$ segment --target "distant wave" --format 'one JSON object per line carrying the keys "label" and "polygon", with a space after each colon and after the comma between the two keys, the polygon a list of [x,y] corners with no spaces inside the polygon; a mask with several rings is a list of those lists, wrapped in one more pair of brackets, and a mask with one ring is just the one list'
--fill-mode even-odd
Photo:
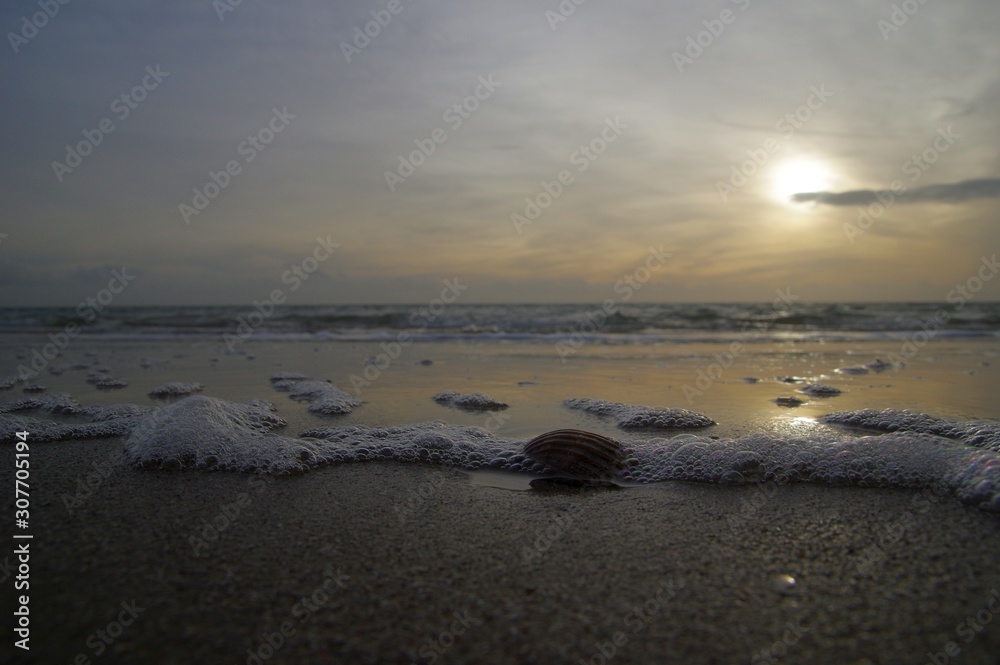
{"label": "distant wave", "polygon": [[284,306],[265,317],[250,306],[142,307],[106,309],[94,322],[87,322],[72,308],[0,308],[0,333],[50,333],[75,324],[82,335],[148,339],[209,338],[251,329],[255,339],[358,341],[388,339],[405,332],[425,340],[482,339],[516,341],[551,340],[576,335],[598,343],[674,341],[713,341],[751,337],[755,339],[844,340],[895,338],[921,329],[940,311],[947,313],[947,322],[936,331],[936,337],[1000,337],[1000,303],[969,303],[958,312],[939,303],[796,304],[777,310],[766,304],[625,304],[608,315],[599,304],[568,304],[450,305],[435,313],[418,305],[390,305]]}

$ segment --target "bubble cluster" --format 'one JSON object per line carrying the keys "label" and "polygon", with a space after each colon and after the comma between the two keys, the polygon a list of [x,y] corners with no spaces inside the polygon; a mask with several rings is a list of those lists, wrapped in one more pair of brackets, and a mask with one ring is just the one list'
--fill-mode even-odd
{"label": "bubble cluster", "polygon": [[187,382],[169,382],[158,385],[148,392],[148,396],[155,398],[176,397],[189,395],[203,390],[202,384],[195,382],[185,383]]}
{"label": "bubble cluster", "polygon": [[125,441],[126,456],[138,468],[171,470],[188,469],[211,469],[261,473],[278,475],[305,471],[330,461],[322,456],[317,446],[310,441],[274,435],[272,431],[287,424],[263,405],[234,403],[210,397],[197,395],[186,398],[156,411],[138,424]]}
{"label": "bubble cluster", "polygon": [[[95,439],[128,435],[143,417],[156,410],[155,407],[130,404],[118,404],[83,407],[69,395],[61,392],[53,392],[0,404],[0,443],[15,442],[17,431],[29,431],[33,441],[42,442]],[[22,415],[9,414],[31,412],[70,416],[82,422],[58,422]]]}
{"label": "bubble cluster", "polygon": [[313,377],[298,373],[286,372],[279,372],[272,375],[269,379],[273,384],[286,381],[291,382],[309,380]]}
{"label": "bubble cluster", "polygon": [[708,427],[715,424],[713,420],[702,414],[679,408],[653,407],[579,397],[566,399],[563,403],[567,408],[584,411],[602,418],[616,419],[619,428],[632,430],[684,429]]}
{"label": "bubble cluster", "polygon": [[106,390],[111,390],[125,388],[129,384],[123,379],[109,375],[106,369],[90,372],[85,381],[99,389]]}
{"label": "bubble cluster", "polygon": [[50,392],[0,404],[0,413],[7,413],[23,411],[40,411],[50,413],[63,413],[72,414],[83,408],[69,394],[61,392]]}
{"label": "bubble cluster", "polygon": [[440,404],[466,410],[474,411],[483,410],[498,410],[508,408],[507,404],[483,393],[468,393],[464,394],[453,391],[444,391],[434,395],[432,399],[436,402]]}
{"label": "bubble cluster", "polygon": [[328,415],[337,415],[349,413],[356,407],[361,406],[361,402],[347,393],[324,381],[311,380],[307,376],[299,374],[282,373],[274,375],[270,378],[273,387],[277,390],[287,392],[293,400],[310,403],[308,410],[313,413]]}
{"label": "bubble cluster", "polygon": [[31,441],[40,443],[71,440],[88,440],[124,436],[130,433],[137,423],[139,418],[109,418],[105,420],[82,423],[63,423],[21,415],[0,415],[0,443],[15,443],[17,431],[30,431]]}
{"label": "bubble cluster", "polygon": [[69,394],[61,392],[50,392],[31,397],[4,403],[0,403],[0,414],[16,412],[32,411],[45,413],[74,416],[87,420],[98,422],[129,418],[134,420],[155,411],[156,407],[131,404],[120,404],[89,406],[82,406],[73,398]]}
{"label": "bubble cluster", "polygon": [[[547,467],[524,452],[527,439],[506,439],[479,427],[430,422],[390,427],[349,426],[312,428],[295,438],[274,433],[286,423],[273,413],[273,406],[262,399],[240,404],[195,394],[162,408],[124,404],[83,408],[65,394],[51,393],[0,405],[0,441],[13,442],[16,431],[28,429],[36,442],[123,436],[128,457],[136,467],[147,469],[207,469],[280,475],[302,473],[323,465],[367,461],[421,462],[470,469],[492,469],[543,474]],[[837,431],[796,437],[778,433],[757,433],[734,439],[719,439],[687,433],[669,437],[622,441],[622,481],[645,483],[679,480],[724,484],[805,482],[840,486],[941,489],[976,507],[1000,512],[1000,423],[949,421],[924,414],[893,410],[866,410],[830,414],[826,422],[880,430],[880,434],[862,435]],[[23,410],[71,415],[86,422],[54,422],[22,415]],[[614,403],[588,401],[605,414],[620,414]]]}
{"label": "bubble cluster", "polygon": [[21,377],[17,375],[9,375],[0,377],[0,390],[7,390],[13,387],[22,381]]}
{"label": "bubble cluster", "polygon": [[838,388],[824,384],[818,383],[810,383],[800,388],[798,391],[814,397],[830,397],[839,395],[843,392]]}
{"label": "bubble cluster", "polygon": [[961,422],[948,420],[921,413],[914,413],[906,410],[890,409],[878,410],[872,409],[836,412],[825,416],[821,419],[828,423],[888,432],[907,432],[931,434],[956,440],[968,445],[1000,453],[1000,423],[975,421]]}

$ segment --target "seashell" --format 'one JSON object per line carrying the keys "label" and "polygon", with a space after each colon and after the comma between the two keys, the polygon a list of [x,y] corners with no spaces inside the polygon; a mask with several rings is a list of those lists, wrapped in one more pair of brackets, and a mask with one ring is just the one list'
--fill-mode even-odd
{"label": "seashell", "polygon": [[624,459],[624,451],[619,443],[602,435],[575,429],[559,429],[542,434],[527,442],[523,451],[534,460],[555,470],[575,477],[599,479],[616,477],[619,472],[627,469]]}

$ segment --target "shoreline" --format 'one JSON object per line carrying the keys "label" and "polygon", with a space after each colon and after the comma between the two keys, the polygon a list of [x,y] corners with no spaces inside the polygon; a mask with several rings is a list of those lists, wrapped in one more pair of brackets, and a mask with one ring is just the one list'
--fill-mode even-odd
{"label": "shoreline", "polygon": [[[614,346],[588,345],[562,363],[552,344],[457,344],[416,342],[384,369],[373,368],[366,361],[381,352],[378,343],[246,342],[247,355],[224,355],[212,346],[78,341],[52,365],[59,373],[43,372],[29,382],[0,391],[0,401],[15,400],[29,395],[21,390],[32,382],[67,393],[84,405],[127,403],[162,406],[170,401],[148,397],[149,390],[168,381],[201,383],[204,395],[239,402],[260,398],[273,402],[293,433],[329,425],[402,425],[436,420],[483,427],[505,436],[527,438],[562,426],[589,429],[609,436],[622,435],[613,425],[562,407],[566,398],[587,397],[618,402],[683,408],[705,414],[717,423],[704,433],[727,437],[774,430],[807,434],[817,427],[816,418],[835,411],[875,408],[907,409],[960,420],[1000,420],[996,396],[1000,391],[1000,352],[994,340],[932,340],[906,367],[861,375],[837,373],[835,369],[884,359],[893,349],[889,342],[843,343],[761,343],[751,345],[708,386],[701,375],[729,345],[699,344]],[[347,415],[318,417],[274,388],[268,378],[278,372],[297,372],[328,381],[364,403]],[[468,412],[435,404],[431,397],[441,391],[483,392],[511,406],[494,414]],[[105,390],[87,382],[96,367],[127,383],[123,389]],[[844,391],[835,397],[813,397],[798,391],[808,380],[830,385]],[[25,349],[15,345],[0,349],[0,364],[14,370]],[[791,409],[776,403],[778,397],[798,397],[806,403]],[[370,382],[355,389],[351,377],[364,377],[367,369]],[[799,383],[783,383],[779,377],[794,377]]]}
{"label": "shoreline", "polygon": [[272,478],[213,472],[149,472],[116,465],[70,513],[61,497],[74,493],[86,471],[114,456],[122,441],[114,440],[33,445],[33,556],[32,561],[33,659],[10,662],[71,662],[79,653],[97,661],[88,640],[134,602],[143,611],[100,656],[101,662],[251,662],[281,642],[267,662],[453,662],[584,662],[613,647],[615,662],[751,662],[785,648],[788,662],[877,663],[925,662],[927,651],[943,653],[949,640],[962,649],[962,663],[986,663],[1000,648],[1000,628],[987,627],[966,644],[955,626],[981,609],[1000,580],[991,563],[1000,543],[1000,524],[994,516],[947,499],[915,505],[919,492],[801,485],[728,487],[669,482],[616,492],[549,494],[492,488],[455,469],[385,463],[363,463],[321,468],[303,476]]}

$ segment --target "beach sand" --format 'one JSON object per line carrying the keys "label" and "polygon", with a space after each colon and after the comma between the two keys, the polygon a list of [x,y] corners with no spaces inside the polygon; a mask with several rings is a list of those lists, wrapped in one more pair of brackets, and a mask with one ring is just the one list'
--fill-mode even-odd
{"label": "beach sand", "polygon": [[[0,645],[2,662],[59,663],[838,663],[997,663],[1000,636],[988,603],[999,586],[1000,522],[995,515],[925,491],[798,485],[723,486],[672,482],[584,494],[525,491],[525,475],[474,472],[422,465],[366,463],[321,468],[302,476],[272,478],[231,473],[138,471],[124,464],[121,439],[31,445],[31,653],[13,649],[11,636]],[[836,374],[836,367],[873,361],[893,344],[767,344],[744,354],[691,405],[681,390],[724,347],[709,345],[590,347],[563,363],[548,345],[415,344],[359,394],[365,404],[346,416],[320,417],[270,387],[268,376],[279,371],[305,372],[350,391],[350,379],[379,348],[377,344],[247,343],[247,356],[226,356],[210,345],[78,341],[61,362],[101,362],[130,382],[126,390],[97,391],[80,369],[38,378],[52,390],[67,390],[83,404],[126,402],[158,405],[145,392],[163,381],[201,381],[206,395],[237,401],[260,397],[274,401],[291,437],[316,425],[389,425],[435,420],[483,426],[488,415],[438,406],[430,397],[440,390],[484,391],[511,404],[495,431],[504,436],[525,438],[556,427],[580,427],[628,439],[613,423],[561,407],[563,398],[578,396],[689,408],[706,413],[720,424],[699,433],[722,436],[774,430],[803,435],[830,429],[812,418],[839,409],[905,407],[941,416],[997,418],[996,343],[930,344],[901,371],[855,376]],[[843,395],[787,410],[771,400],[796,388],[773,380],[784,375],[807,376],[845,389]],[[14,555],[2,556],[4,597],[12,597]],[[1,447],[5,482],[13,483],[13,449]],[[4,515],[14,513],[12,494],[3,499]],[[16,388],[3,394],[5,401],[24,396]]]}
{"label": "beach sand", "polygon": [[[32,658],[12,657],[6,639],[4,662],[71,663],[80,654],[96,663],[254,663],[253,654],[272,663],[597,663],[614,648],[613,663],[743,663],[766,662],[815,663],[923,663],[955,641],[963,664],[994,663],[1000,650],[1000,627],[988,624],[967,643],[955,627],[987,606],[1000,581],[994,558],[1000,547],[1000,525],[995,516],[928,493],[814,486],[713,486],[671,482],[611,492],[551,494],[486,487],[459,470],[381,463],[322,468],[305,476],[268,479],[226,473],[138,471],[122,466],[114,457],[120,442],[38,444],[31,449],[35,478],[31,570]],[[78,492],[78,482],[94,464],[111,469],[90,496]],[[137,614],[110,645],[97,633],[122,617],[123,602]],[[67,511],[64,496],[80,502]],[[872,559],[873,545],[884,553]]]}

